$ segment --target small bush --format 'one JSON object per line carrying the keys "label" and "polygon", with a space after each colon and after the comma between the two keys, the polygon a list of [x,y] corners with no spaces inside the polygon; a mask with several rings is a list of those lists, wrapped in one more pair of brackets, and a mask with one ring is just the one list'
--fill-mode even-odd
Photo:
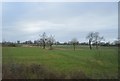
{"label": "small bush", "polygon": [[27,65],[22,64],[18,64],[12,63],[14,64],[3,64],[2,77],[4,79],[85,79],[87,78],[85,74],[81,71],[75,72],[73,72],[67,75],[63,74],[60,74],[55,71],[53,71],[49,69],[42,65],[35,64]]}

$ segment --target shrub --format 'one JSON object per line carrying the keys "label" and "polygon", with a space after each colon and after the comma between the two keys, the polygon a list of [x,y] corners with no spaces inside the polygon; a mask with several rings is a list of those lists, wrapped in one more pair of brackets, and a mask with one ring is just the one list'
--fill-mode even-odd
{"label": "shrub", "polygon": [[42,65],[34,64],[29,65],[21,64],[12,63],[10,64],[3,64],[2,77],[4,79],[85,79],[87,78],[85,74],[83,74],[85,73],[81,71],[71,72],[71,73],[66,75],[64,74],[59,74],[58,72],[54,71],[51,70]]}

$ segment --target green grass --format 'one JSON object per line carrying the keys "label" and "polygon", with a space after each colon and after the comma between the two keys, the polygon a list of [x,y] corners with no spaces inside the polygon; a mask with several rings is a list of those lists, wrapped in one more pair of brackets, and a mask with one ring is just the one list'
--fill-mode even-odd
{"label": "green grass", "polygon": [[118,68],[118,52],[116,47],[100,47],[97,51],[96,49],[90,50],[89,51],[89,47],[83,46],[77,46],[76,51],[74,51],[72,46],[54,46],[55,49],[51,50],[45,49],[43,49],[39,47],[3,47],[2,50],[3,54],[2,55],[3,60],[3,64],[5,64],[13,62],[18,63],[22,63],[28,65],[33,64],[31,63],[39,64],[43,65],[52,70],[66,75],[72,72],[79,71],[83,71],[88,77],[97,79],[102,78],[117,78]]}

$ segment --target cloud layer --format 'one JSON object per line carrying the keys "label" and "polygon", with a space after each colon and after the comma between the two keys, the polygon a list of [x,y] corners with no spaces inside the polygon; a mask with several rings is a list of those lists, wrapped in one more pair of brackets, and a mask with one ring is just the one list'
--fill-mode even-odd
{"label": "cloud layer", "polygon": [[112,3],[108,2],[107,3],[101,2],[102,3],[94,2],[87,2],[69,3],[71,2],[64,3],[66,2],[60,3],[54,3],[56,2],[47,3],[38,2],[40,3],[29,3],[31,2],[24,3],[26,2],[20,3],[15,2],[13,3],[3,3],[3,28],[3,39],[10,41],[12,41],[21,40],[21,41],[38,39],[39,38],[39,34],[41,34],[44,32],[46,32],[49,36],[50,34],[55,35],[56,40],[58,40],[62,42],[70,40],[75,37],[80,41],[86,41],[85,37],[89,32],[94,31],[101,32],[99,33],[105,37],[107,41],[112,41],[115,39],[117,39],[118,18],[117,3],[113,2]]}

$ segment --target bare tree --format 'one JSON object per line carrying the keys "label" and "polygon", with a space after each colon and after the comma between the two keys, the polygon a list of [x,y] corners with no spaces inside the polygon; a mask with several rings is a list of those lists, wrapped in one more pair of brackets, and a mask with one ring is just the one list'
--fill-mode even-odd
{"label": "bare tree", "polygon": [[102,36],[103,37],[99,36],[99,32],[94,32],[94,37],[93,41],[95,44],[96,45],[96,49],[98,49],[98,45],[103,39],[104,41],[104,37]]}
{"label": "bare tree", "polygon": [[50,35],[50,37],[48,37],[47,41],[50,47],[50,51],[51,50],[53,49],[52,45],[53,45],[55,41],[54,36]]}
{"label": "bare tree", "polygon": [[73,43],[74,50],[75,52],[76,45],[79,43],[77,39],[75,38],[74,37],[71,41],[72,45]]}
{"label": "bare tree", "polygon": [[20,40],[17,40],[17,44],[20,44]]}
{"label": "bare tree", "polygon": [[99,32],[90,32],[87,36],[86,38],[89,39],[89,46],[91,50],[92,48],[92,42],[95,43],[96,47],[96,49],[98,49],[98,45],[103,39],[104,41],[104,37],[103,36],[101,37],[99,36]]}
{"label": "bare tree", "polygon": [[40,37],[41,44],[42,42],[43,49],[45,49],[47,40],[47,36],[45,32],[41,35],[40,34],[41,39]]}
{"label": "bare tree", "polygon": [[89,46],[91,50],[92,48],[92,44],[91,44],[93,40],[94,36],[94,32],[90,32],[87,36],[86,38],[89,40]]}

